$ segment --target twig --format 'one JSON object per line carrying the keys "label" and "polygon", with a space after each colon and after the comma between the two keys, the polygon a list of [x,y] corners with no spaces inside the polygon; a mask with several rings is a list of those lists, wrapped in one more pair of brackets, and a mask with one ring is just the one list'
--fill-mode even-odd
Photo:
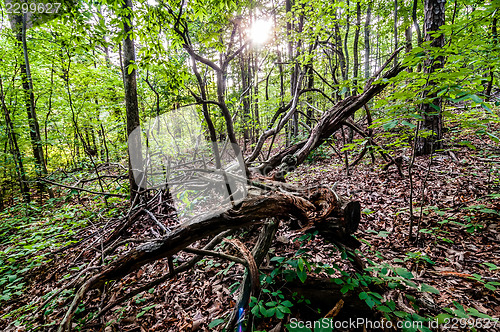
{"label": "twig", "polygon": [[210,250],[200,249],[188,247],[183,250],[183,251],[199,255],[209,256],[216,257],[224,259],[238,263],[243,265],[248,268],[248,262],[244,259],[234,256],[218,252]]}
{"label": "twig", "polygon": [[[127,300],[140,293],[148,290],[153,287],[162,283],[176,275],[182,272],[186,271],[190,269],[199,261],[203,258],[203,255],[197,255],[191,259],[187,262],[183,264],[176,269],[171,271],[163,276],[156,279],[138,288],[133,290],[119,298],[113,302],[105,306],[96,316],[94,320],[104,315],[108,311],[115,306]],[[219,234],[210,241],[203,249],[208,250],[213,249],[223,238],[227,236],[233,232],[233,230],[229,230]]]}
{"label": "twig", "polygon": [[164,234],[166,234],[170,232],[170,229],[166,227],[155,217],[153,213],[148,210],[144,208],[144,210],[156,224],[160,227]]}
{"label": "twig", "polygon": [[[255,246],[252,251],[253,256],[258,267],[261,264],[270,247],[276,231],[279,225],[279,221],[272,221],[272,222],[264,226]],[[250,299],[251,281],[247,274],[246,274],[240,286],[241,289],[237,304],[234,308],[226,326],[226,331],[232,331],[239,319],[243,319],[244,316],[240,317],[240,308],[247,308]],[[250,321],[248,325],[252,325]]]}
{"label": "twig", "polygon": [[93,194],[100,195],[115,197],[123,198],[127,198],[127,196],[122,194],[111,193],[103,192],[98,192],[82,188],[70,186],[59,183],[49,180],[45,178],[39,178],[38,180],[58,186],[74,190],[81,191]]}

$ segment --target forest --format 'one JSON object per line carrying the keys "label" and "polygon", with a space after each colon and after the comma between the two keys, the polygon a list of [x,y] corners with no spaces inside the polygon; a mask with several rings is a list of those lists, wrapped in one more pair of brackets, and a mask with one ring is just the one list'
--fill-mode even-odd
{"label": "forest", "polygon": [[3,0],[0,7],[0,331],[270,331],[500,331],[500,89],[499,0],[143,0]]}

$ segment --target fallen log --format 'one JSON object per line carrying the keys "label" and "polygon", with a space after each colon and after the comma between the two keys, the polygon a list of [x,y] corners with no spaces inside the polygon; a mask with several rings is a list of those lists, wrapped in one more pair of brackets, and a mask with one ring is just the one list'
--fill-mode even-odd
{"label": "fallen log", "polygon": [[60,325],[58,331],[68,331],[71,325],[71,318],[79,303],[88,291],[98,288],[109,281],[120,279],[148,263],[171,256],[195,242],[204,238],[218,234],[229,229],[235,229],[260,223],[268,217],[283,218],[293,217],[300,219],[310,226],[316,228],[322,236],[331,241],[339,243],[349,247],[354,247],[358,245],[352,235],[356,230],[359,224],[360,212],[359,202],[348,202],[327,187],[313,188],[302,188],[283,183],[274,182],[266,186],[275,189],[267,193],[254,196],[249,196],[227,211],[222,210],[209,215],[201,216],[181,225],[160,239],[145,243],[131,250],[108,265],[103,267],[100,272],[79,283],[75,290],[75,296],[72,303]]}

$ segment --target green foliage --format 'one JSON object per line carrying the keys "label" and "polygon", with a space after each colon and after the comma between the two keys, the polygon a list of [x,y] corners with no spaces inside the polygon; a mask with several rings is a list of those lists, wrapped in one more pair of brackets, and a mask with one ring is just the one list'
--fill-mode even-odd
{"label": "green foliage", "polygon": [[270,301],[260,300],[252,296],[251,299],[250,306],[252,314],[258,317],[263,317],[267,318],[276,316],[277,319],[283,319],[286,314],[291,313],[290,308],[294,305],[289,301],[284,299],[284,297],[281,291],[277,291],[273,292],[267,289],[263,289],[263,295],[267,294],[273,299]]}

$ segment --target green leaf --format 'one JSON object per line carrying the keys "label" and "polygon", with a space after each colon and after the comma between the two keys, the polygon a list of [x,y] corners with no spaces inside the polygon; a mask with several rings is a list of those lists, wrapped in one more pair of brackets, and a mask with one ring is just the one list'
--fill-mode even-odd
{"label": "green leaf", "polygon": [[451,315],[442,313],[443,314],[438,314],[435,318],[435,319],[438,323],[439,324],[443,324],[448,321],[448,319],[452,318],[452,316]]}
{"label": "green leaf", "polygon": [[261,314],[265,317],[267,317],[267,311],[265,307],[263,306],[265,305],[259,305],[258,308],[259,306],[259,310]]}
{"label": "green leaf", "polygon": [[[282,311],[278,310],[276,310],[276,317],[279,319],[283,319],[285,315]],[[273,316],[271,315],[267,316],[269,317]]]}
{"label": "green leaf", "polygon": [[155,307],[156,307],[156,303],[155,305],[148,306],[144,308],[143,309],[139,314],[137,314],[136,318],[139,318],[143,316],[146,312]]}
{"label": "green leaf", "polygon": [[216,319],[212,321],[208,326],[208,328],[213,328],[225,322],[224,321],[223,319]]}
{"label": "green leaf", "polygon": [[423,292],[427,292],[435,294],[440,294],[440,291],[433,287],[427,284],[423,283],[420,288],[420,291]]}
{"label": "green leaf", "polygon": [[280,305],[276,308],[280,311],[284,313],[291,313],[291,310],[287,307]]}
{"label": "green leaf", "polygon": [[386,306],[382,305],[381,305],[377,307],[377,311],[378,309],[379,311],[388,313],[393,311],[393,310]]}
{"label": "green leaf", "polygon": [[484,287],[490,290],[495,291],[496,291],[496,287],[494,287],[491,283],[487,283],[483,286],[486,286]]}
{"label": "green leaf", "polygon": [[302,283],[304,283],[307,277],[307,274],[305,270],[298,270],[297,273],[297,275],[299,279]]}
{"label": "green leaf", "polygon": [[402,121],[402,124],[411,128],[415,128],[416,126],[416,125],[411,123],[407,121]]}
{"label": "green leaf", "polygon": [[488,315],[481,313],[477,310],[474,308],[471,308],[467,309],[467,311],[470,315],[482,318],[484,318],[492,320],[492,317]]}
{"label": "green leaf", "polygon": [[482,99],[475,94],[468,95],[468,97],[473,101],[477,103],[482,103],[483,101]]}
{"label": "green leaf", "polygon": [[414,277],[412,273],[405,268],[399,267],[398,267],[394,269],[394,272],[400,276],[407,279],[413,279]]}
{"label": "green leaf", "polygon": [[482,263],[482,264],[488,267],[490,271],[492,271],[500,269],[500,267],[499,267],[492,263],[486,262]]}
{"label": "green leaf", "polygon": [[260,309],[259,305],[254,305],[252,309],[251,308],[251,313],[255,316],[260,317],[259,312],[259,307]]}
{"label": "green leaf", "polygon": [[384,130],[388,131],[394,128],[398,124],[399,120],[395,119],[389,122],[384,124],[383,126]]}
{"label": "green leaf", "polygon": [[404,318],[408,316],[408,313],[401,311],[394,311],[394,313],[397,317],[402,318]]}
{"label": "green leaf", "polygon": [[496,136],[491,133],[487,132],[486,134],[496,143],[500,143],[500,138]]}

